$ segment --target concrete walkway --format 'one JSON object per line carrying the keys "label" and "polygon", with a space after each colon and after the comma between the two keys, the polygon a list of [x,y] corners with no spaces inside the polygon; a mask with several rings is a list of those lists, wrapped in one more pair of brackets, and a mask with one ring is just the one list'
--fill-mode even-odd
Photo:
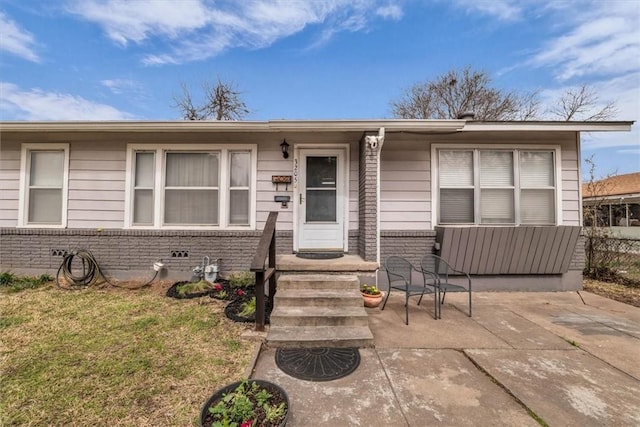
{"label": "concrete walkway", "polygon": [[375,349],[361,349],[361,364],[355,372],[344,378],[328,382],[311,382],[294,379],[278,369],[275,363],[275,349],[263,348],[257,360],[252,377],[266,379],[281,385],[288,393],[291,403],[291,414],[287,426],[421,426],[430,425],[487,426],[502,425],[535,426],[542,422],[550,426],[563,425],[598,426],[607,425],[640,426],[640,309],[585,292],[541,293],[485,293],[474,293],[474,317],[466,317],[465,294],[448,295],[440,320],[433,320],[433,300],[425,298],[420,307],[411,301],[408,326],[404,324],[404,301],[399,293],[392,294],[384,311],[368,309],[370,327],[374,333]]}

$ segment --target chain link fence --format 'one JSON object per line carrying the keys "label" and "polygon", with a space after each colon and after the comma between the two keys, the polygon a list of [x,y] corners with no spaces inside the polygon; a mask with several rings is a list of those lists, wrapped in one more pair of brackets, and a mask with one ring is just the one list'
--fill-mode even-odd
{"label": "chain link fence", "polygon": [[640,286],[640,239],[601,237],[587,237],[585,248],[586,254],[586,260],[585,275],[595,279],[613,281],[634,286]]}

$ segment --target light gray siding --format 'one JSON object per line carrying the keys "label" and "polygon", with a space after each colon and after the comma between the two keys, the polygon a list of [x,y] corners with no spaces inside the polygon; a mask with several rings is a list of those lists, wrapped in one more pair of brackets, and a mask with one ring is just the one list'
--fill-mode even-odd
{"label": "light gray siding", "polygon": [[126,142],[114,141],[109,144],[97,144],[89,142],[73,142],[70,146],[68,209],[68,228],[122,228],[124,224],[124,210],[126,167]]}
{"label": "light gray siding", "polygon": [[274,196],[279,195],[286,195],[290,196],[293,202],[293,187],[291,183],[285,191],[285,184],[278,184],[278,189],[272,182],[272,175],[292,175],[293,165],[293,147],[290,147],[290,157],[284,160],[280,145],[282,138],[275,138],[266,142],[262,141],[258,147],[257,172],[257,181],[256,204],[257,214],[256,218],[258,231],[263,229],[267,218],[270,211],[278,211],[277,230],[293,230],[293,203],[288,204],[287,208],[283,208],[280,203],[274,202]]}
{"label": "light gray siding", "polygon": [[423,141],[402,141],[390,139],[385,144],[381,152],[380,193],[380,230],[428,230],[432,228],[430,195],[431,191],[430,167],[430,151]]}
{"label": "light gray siding", "polygon": [[[258,135],[243,134],[209,135],[157,135],[144,137],[133,134],[88,134],[80,140],[75,135],[58,135],[49,142],[70,142],[70,154],[68,205],[68,228],[122,228],[124,224],[124,210],[127,142],[152,144],[173,142],[206,143],[258,143],[258,168],[256,186],[256,228],[261,230],[269,212],[276,209],[279,213],[278,228],[282,230],[293,230],[293,203],[284,209],[272,199],[276,195],[290,195],[293,199],[293,188],[280,185],[278,191],[271,181],[272,175],[293,175],[293,148],[297,143],[306,144],[350,144],[348,173],[349,187],[348,220],[350,230],[358,230],[358,142],[353,134],[343,133],[328,137],[311,134],[298,134],[286,135],[291,147],[290,159],[283,159],[280,148],[283,136],[278,134]],[[512,145],[559,145],[561,149],[561,167],[562,225],[580,225],[579,173],[578,142],[575,132],[515,133],[487,133],[469,132],[449,135],[389,135],[381,152],[380,217],[380,230],[432,230],[431,173],[431,144]],[[20,141],[4,139],[0,153],[0,227],[17,227],[19,195]],[[34,142],[49,140],[49,135],[38,135]]]}
{"label": "light gray siding", "polygon": [[562,225],[569,225],[578,226],[582,225],[580,213],[580,207],[581,203],[579,190],[580,188],[580,161],[577,148],[578,144],[575,134],[567,134],[567,137],[561,140],[561,157],[562,175],[561,179],[562,191]]}
{"label": "light gray siding", "polygon": [[0,227],[16,227],[18,215],[19,197],[20,161],[20,144],[12,142],[8,143],[2,140],[0,151]]}
{"label": "light gray siding", "polygon": [[471,133],[422,137],[418,136],[414,138],[389,136],[383,148],[381,156],[381,179],[380,216],[381,230],[432,230],[435,224],[431,223],[433,205],[431,201],[431,144],[444,144],[454,147],[459,144],[467,146],[481,146],[486,145],[510,147],[516,146],[529,147],[556,145],[560,147],[560,162],[561,172],[558,178],[561,188],[562,206],[562,225],[581,226],[580,214],[579,181],[579,163],[576,134],[572,132],[556,133],[522,133],[503,134],[505,133]]}

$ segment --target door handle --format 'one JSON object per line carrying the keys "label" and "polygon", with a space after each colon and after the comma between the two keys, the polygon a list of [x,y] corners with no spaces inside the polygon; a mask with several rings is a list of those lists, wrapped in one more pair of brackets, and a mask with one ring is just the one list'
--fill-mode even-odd
{"label": "door handle", "polygon": [[299,203],[300,205],[303,204],[303,197],[301,193],[299,195]]}

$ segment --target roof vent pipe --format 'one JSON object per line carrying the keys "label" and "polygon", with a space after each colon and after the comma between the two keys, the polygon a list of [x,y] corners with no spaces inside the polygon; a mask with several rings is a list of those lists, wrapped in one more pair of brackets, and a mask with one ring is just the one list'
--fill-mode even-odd
{"label": "roof vent pipe", "polygon": [[468,112],[463,112],[458,115],[457,119],[468,120],[474,120],[475,118],[475,114],[472,112],[466,111]]}

